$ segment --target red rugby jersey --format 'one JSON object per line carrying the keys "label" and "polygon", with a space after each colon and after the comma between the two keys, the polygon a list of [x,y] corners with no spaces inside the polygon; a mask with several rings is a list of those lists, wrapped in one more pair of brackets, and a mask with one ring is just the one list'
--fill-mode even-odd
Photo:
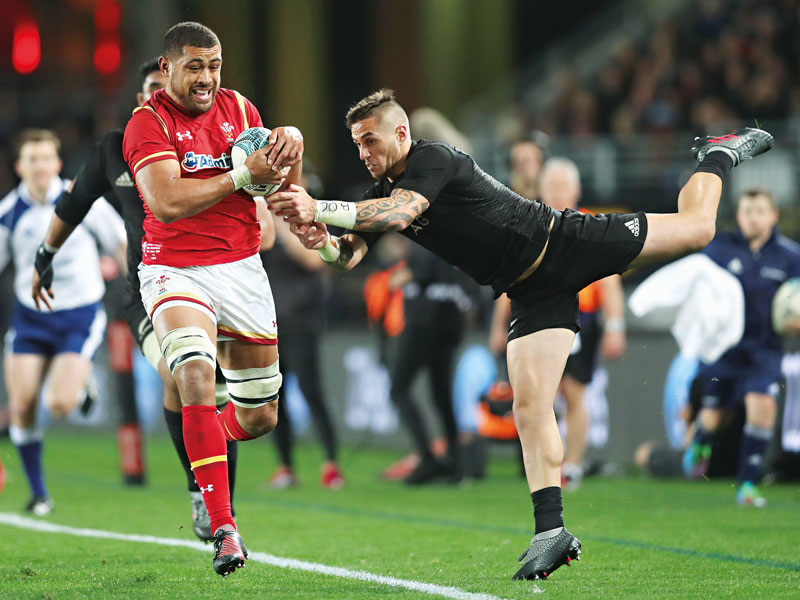
{"label": "red rugby jersey", "polygon": [[[181,177],[203,179],[213,177],[231,170],[231,148],[236,136],[249,127],[262,126],[261,116],[251,102],[234,90],[220,88],[210,111],[198,116],[190,116],[163,89],[155,92],[144,106],[135,110],[125,129],[123,148],[124,157],[134,176],[145,166],[161,160],[176,160],[180,161]],[[248,257],[258,252],[261,237],[253,197],[240,189],[203,212],[166,224],[156,220],[145,201],[144,235],[142,239],[142,260],[144,264],[158,264],[179,267],[228,263]]]}

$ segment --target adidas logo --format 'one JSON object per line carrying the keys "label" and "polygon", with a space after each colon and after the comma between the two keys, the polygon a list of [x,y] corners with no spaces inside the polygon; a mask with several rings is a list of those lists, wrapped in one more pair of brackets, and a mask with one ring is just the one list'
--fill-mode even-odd
{"label": "adidas logo", "polygon": [[638,217],[623,223],[631,232],[635,237],[639,237],[640,229],[639,221]]}
{"label": "adidas logo", "polygon": [[128,171],[126,171],[121,174],[115,179],[114,185],[118,187],[133,187],[134,183]]}

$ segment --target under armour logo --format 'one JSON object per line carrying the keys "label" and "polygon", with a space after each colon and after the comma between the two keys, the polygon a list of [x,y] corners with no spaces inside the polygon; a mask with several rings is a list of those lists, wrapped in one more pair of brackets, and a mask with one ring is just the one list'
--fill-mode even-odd
{"label": "under armour logo", "polygon": [[207,492],[213,492],[213,484],[209,484],[209,486],[205,487],[200,487],[200,490],[203,494]]}
{"label": "under armour logo", "polygon": [[192,139],[192,134],[188,131],[184,132],[176,132],[176,135],[179,141],[184,141],[184,139]]}
{"label": "under armour logo", "polygon": [[624,224],[631,232],[635,237],[639,237],[640,230],[639,219],[635,218],[631,220],[624,223]]}

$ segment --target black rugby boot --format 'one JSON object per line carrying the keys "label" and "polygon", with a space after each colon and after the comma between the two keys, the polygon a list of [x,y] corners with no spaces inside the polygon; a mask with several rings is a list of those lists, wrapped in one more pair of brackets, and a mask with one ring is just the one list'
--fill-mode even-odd
{"label": "black rugby boot", "polygon": [[214,533],[214,550],[213,567],[216,573],[224,577],[226,577],[237,569],[245,567],[245,561],[248,557],[248,553],[240,534],[234,530],[224,530],[220,528]]}
{"label": "black rugby boot", "polygon": [[519,556],[518,561],[525,562],[511,579],[517,580],[524,580],[547,579],[554,570],[565,564],[569,566],[572,560],[579,560],[581,552],[581,542],[563,527],[557,533],[549,537],[533,538],[529,547]]}
{"label": "black rugby boot", "polygon": [[769,133],[760,129],[746,127],[721,136],[696,137],[690,151],[700,163],[710,151],[723,151],[732,159],[734,167],[743,161],[751,159],[770,150],[774,145],[774,137]]}

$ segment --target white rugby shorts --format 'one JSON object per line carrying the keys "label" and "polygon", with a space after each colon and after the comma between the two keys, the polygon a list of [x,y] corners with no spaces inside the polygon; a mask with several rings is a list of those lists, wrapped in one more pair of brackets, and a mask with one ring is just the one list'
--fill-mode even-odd
{"label": "white rugby shorts", "polygon": [[277,328],[274,302],[269,281],[258,253],[250,257],[230,263],[203,266],[177,267],[139,264],[140,289],[143,303],[151,322],[155,322],[159,314],[167,308],[181,306],[193,308],[207,315],[217,327],[218,341],[240,340],[251,343],[272,345],[277,344]]}

